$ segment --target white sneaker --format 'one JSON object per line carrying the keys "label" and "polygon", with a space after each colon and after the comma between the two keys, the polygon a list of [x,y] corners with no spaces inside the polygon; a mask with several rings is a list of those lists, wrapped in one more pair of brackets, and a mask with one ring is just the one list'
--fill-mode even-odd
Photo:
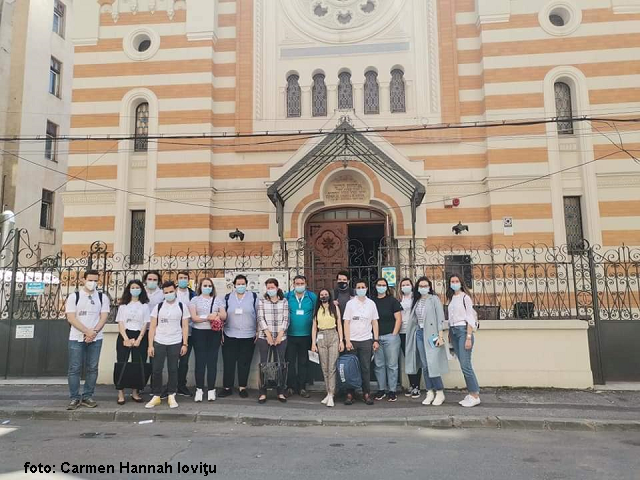
{"label": "white sneaker", "polygon": [[161,397],[159,396],[153,396],[150,400],[145,406],[145,408],[150,409],[155,407],[161,404]]}
{"label": "white sneaker", "polygon": [[433,406],[440,406],[444,403],[445,399],[444,391],[441,390],[436,392],[435,398],[433,402],[432,403]]}
{"label": "white sneaker", "polygon": [[168,396],[168,402],[169,406],[171,409],[178,408],[179,405],[178,404],[176,400],[176,395],[174,394]]}
{"label": "white sneaker", "polygon": [[481,402],[480,398],[478,397],[476,398],[470,395],[468,395],[465,399],[460,402],[461,406],[469,408],[474,407],[480,404]]}
{"label": "white sneaker", "polygon": [[332,395],[330,395],[329,397],[328,395],[328,400],[326,404],[327,407],[333,407],[335,406],[334,401],[334,399]]}
{"label": "white sneaker", "polygon": [[202,402],[203,400],[203,393],[204,393],[202,389],[198,388],[196,391],[194,399],[194,402]]}
{"label": "white sneaker", "polygon": [[433,390],[428,390],[426,396],[425,400],[421,403],[424,405],[431,405],[434,400],[435,396],[435,394]]}
{"label": "white sneaker", "polygon": [[463,400],[462,400],[457,403],[462,406],[467,400],[470,396],[471,395],[466,395]]}
{"label": "white sneaker", "polygon": [[216,396],[216,390],[214,389],[208,391],[208,401],[215,401],[217,397]]}
{"label": "white sneaker", "polygon": [[327,405],[328,401],[330,397],[330,396],[328,393],[323,400],[322,399],[321,404],[326,405]]}

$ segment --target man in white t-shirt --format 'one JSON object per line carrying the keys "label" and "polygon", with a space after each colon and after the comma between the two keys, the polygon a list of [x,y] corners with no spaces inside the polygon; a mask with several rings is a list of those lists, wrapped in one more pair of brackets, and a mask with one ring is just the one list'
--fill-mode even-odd
{"label": "man in white t-shirt", "polygon": [[[347,302],[343,317],[344,321],[344,332],[347,350],[355,352],[358,356],[361,370],[363,399],[368,406],[374,404],[370,394],[370,375],[372,351],[377,351],[379,347],[378,311],[375,303],[367,297],[367,283],[361,280],[356,283],[356,297]],[[354,390],[348,390],[345,405],[353,404]]]}
{"label": "man in white t-shirt", "polygon": [[[67,405],[67,410],[75,410],[81,405],[90,408],[94,408],[98,405],[93,399],[98,373],[98,366],[102,343],[103,335],[102,329],[107,321],[110,305],[109,298],[96,290],[99,279],[99,272],[92,270],[87,270],[84,274],[84,284],[82,289],[73,293],[67,298],[65,310],[68,322],[71,326],[68,345],[68,382],[71,402]],[[84,362],[86,372],[83,393],[80,395],[80,379]]]}
{"label": "man in white t-shirt", "polygon": [[178,389],[178,368],[179,358],[187,354],[188,348],[188,330],[190,315],[188,307],[177,299],[175,282],[169,281],[163,284],[164,301],[155,307],[151,315],[148,355],[153,359],[153,398],[147,403],[146,408],[152,408],[161,404],[162,384],[162,378],[164,366],[166,359],[168,374],[168,382],[167,388],[169,408],[178,408],[175,397]]}
{"label": "man in white t-shirt", "polygon": [[161,274],[157,271],[149,271],[144,275],[143,280],[144,285],[145,283],[145,288],[149,301],[148,307],[151,312],[154,307],[163,301],[164,297],[162,289],[160,284]]}
{"label": "man in white t-shirt", "polygon": [[[190,319],[189,326],[189,330],[188,349],[186,354],[180,357],[178,373],[178,388],[177,393],[182,396],[193,396],[187,385],[187,377],[189,369],[189,362],[193,347],[191,335],[193,323]],[[176,291],[177,299],[187,308],[193,298],[197,296],[196,292],[189,286],[189,271],[179,271],[177,277],[177,289]],[[165,398],[166,391],[162,397]]]}

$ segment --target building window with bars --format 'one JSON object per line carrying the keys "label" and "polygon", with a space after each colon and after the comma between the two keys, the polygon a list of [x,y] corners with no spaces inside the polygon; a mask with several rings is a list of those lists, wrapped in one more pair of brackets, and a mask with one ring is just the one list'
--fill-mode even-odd
{"label": "building window with bars", "polygon": [[49,93],[59,98],[61,97],[61,79],[62,63],[54,57],[51,57],[50,66],[49,92]]}
{"label": "building window with bars", "polygon": [[324,74],[319,73],[313,76],[312,97],[312,116],[316,117],[327,116],[327,88],[325,82],[325,78]]}
{"label": "building window with bars", "polygon": [[46,128],[45,151],[45,158],[52,161],[57,161],[57,138],[59,129],[58,125],[54,124],[53,122],[47,121]]}
{"label": "building window with bars", "polygon": [[149,120],[149,104],[145,102],[137,106],[135,113],[135,129],[134,152],[146,152],[148,148]]}
{"label": "building window with bars", "polygon": [[404,76],[404,72],[400,69],[395,69],[391,72],[390,93],[390,109],[391,113],[406,113],[406,97]]}
{"label": "building window with bars", "polygon": [[53,218],[54,196],[54,192],[48,190],[42,189],[41,205],[40,222],[40,227],[44,229],[53,229]]}
{"label": "building window with bars", "polygon": [[351,74],[348,72],[343,72],[339,74],[338,97],[338,109],[344,110],[345,109],[353,109],[353,89],[351,81]]}
{"label": "building window with bars", "polygon": [[580,196],[568,196],[564,198],[564,209],[565,227],[567,239],[567,245],[570,253],[580,253],[584,248],[584,236]]}
{"label": "building window with bars", "polygon": [[286,92],[287,100],[287,117],[291,118],[300,117],[302,104],[301,97],[301,89],[299,83],[299,76],[295,74],[290,74],[287,79],[287,88]]}
{"label": "building window with bars", "polygon": [[558,134],[569,135],[574,134],[573,119],[572,93],[570,87],[567,83],[561,82],[556,82],[554,86],[555,95],[556,113],[558,120],[557,124]]}
{"label": "building window with bars", "polygon": [[66,8],[64,4],[59,0],[55,0],[54,3],[53,28],[52,27],[53,32],[64,38],[65,28],[65,16]]}
{"label": "building window with bars", "polygon": [[377,73],[374,71],[368,71],[365,73],[364,94],[364,114],[379,114],[379,85],[377,79]]}
{"label": "building window with bars", "polygon": [[135,210],[131,212],[130,241],[130,265],[139,265],[144,263],[145,233],[145,224],[146,214],[145,210]]}

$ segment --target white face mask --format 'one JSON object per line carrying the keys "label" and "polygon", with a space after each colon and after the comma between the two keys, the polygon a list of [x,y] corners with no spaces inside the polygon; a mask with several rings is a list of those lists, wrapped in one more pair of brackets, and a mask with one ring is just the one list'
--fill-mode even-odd
{"label": "white face mask", "polygon": [[92,292],[93,291],[94,291],[97,285],[97,282],[95,281],[91,281],[87,280],[86,282],[85,280],[85,285],[84,285],[87,290]]}

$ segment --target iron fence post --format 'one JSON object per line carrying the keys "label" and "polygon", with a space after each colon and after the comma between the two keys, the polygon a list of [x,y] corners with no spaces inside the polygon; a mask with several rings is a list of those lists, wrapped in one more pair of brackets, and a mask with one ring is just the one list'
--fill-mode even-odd
{"label": "iron fence post", "polygon": [[15,302],[17,282],[17,274],[19,263],[19,253],[21,233],[21,229],[15,229],[14,232],[13,255],[12,262],[12,273],[10,289],[8,319],[8,330],[5,364],[5,369],[4,376],[6,380],[8,378],[10,357],[12,338],[12,331],[13,317],[15,310]]}
{"label": "iron fence post", "polygon": [[596,277],[596,273],[595,260],[593,252],[593,248],[590,244],[587,249],[587,256],[589,264],[590,285],[593,311],[593,325],[595,337],[596,372],[593,372],[594,379],[597,384],[604,384],[605,382],[602,360],[602,353],[600,329],[600,312],[598,292]]}

